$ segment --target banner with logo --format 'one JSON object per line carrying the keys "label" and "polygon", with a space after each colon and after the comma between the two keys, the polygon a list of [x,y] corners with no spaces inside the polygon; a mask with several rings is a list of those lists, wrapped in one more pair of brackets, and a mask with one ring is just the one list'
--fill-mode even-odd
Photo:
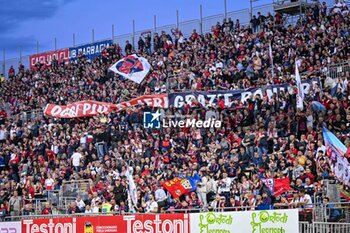
{"label": "banner with logo", "polygon": [[166,232],[189,233],[189,214],[153,214],[149,215],[145,214],[143,215],[105,216],[73,217],[74,218],[56,218],[34,219],[24,219],[22,222],[22,231],[26,233],[94,233],[123,233],[146,232]]}
{"label": "banner with logo", "polygon": [[139,84],[141,83],[146,76],[150,70],[151,67],[149,63],[146,58],[134,54],[125,57],[120,60],[110,67],[109,69],[118,74],[122,76]]}
{"label": "banner with logo", "polygon": [[190,181],[187,179],[177,177],[170,180],[163,182],[163,187],[175,198],[177,198],[189,192],[191,192],[190,191],[192,187]]}
{"label": "banner with logo", "polygon": [[53,51],[45,52],[31,55],[30,58],[30,68],[33,68],[38,62],[41,63],[48,64],[46,63],[51,63],[54,58],[56,58],[57,59],[59,63],[65,60],[68,60],[69,58],[69,51],[70,50],[67,48],[62,49]]}
{"label": "banner with logo", "polygon": [[272,232],[295,233],[299,232],[298,217],[298,209],[291,209],[289,210],[278,210],[256,211],[227,212],[218,212],[196,213],[190,215],[190,228],[191,232],[209,232],[232,233],[259,233]]}
{"label": "banner with logo", "polygon": [[345,145],[330,131],[325,127],[323,127],[323,136],[325,143],[326,148],[327,156],[330,157],[333,162],[332,166],[335,174],[338,179],[348,185],[350,185],[350,177],[349,173],[350,165],[347,159],[344,157],[346,153],[347,149]]}
{"label": "banner with logo", "polygon": [[197,184],[200,182],[201,178],[198,174],[193,175],[195,176],[176,177],[170,180],[163,182],[163,187],[175,198],[177,198],[184,194],[191,192],[196,190]]}
{"label": "banner with logo", "polygon": [[279,196],[285,192],[291,190],[290,185],[290,181],[288,177],[284,177],[286,178],[261,178],[262,182],[267,186],[271,194],[275,196]]}
{"label": "banner with logo", "polygon": [[70,118],[87,117],[96,116],[102,114],[106,114],[115,111],[119,111],[133,106],[140,105],[145,105],[153,107],[166,108],[168,107],[168,98],[166,94],[159,94],[157,95],[147,95],[143,96],[124,102],[116,104],[103,102],[93,101],[88,100],[86,101],[75,102],[71,104],[65,105],[47,104],[44,110],[44,115],[59,118]]}
{"label": "banner with logo", "polygon": [[0,233],[21,233],[22,231],[21,227],[21,223],[20,221],[17,221],[13,222],[0,222]]}
{"label": "banner with logo", "polygon": [[91,60],[100,55],[101,55],[103,49],[112,45],[112,40],[107,40],[103,41],[87,44],[76,47],[70,48],[69,51],[69,59],[71,60],[75,60],[77,59],[79,55],[81,55],[85,58],[87,58]]}
{"label": "banner with logo", "polygon": [[[230,106],[235,99],[243,103],[249,98],[258,94],[262,97],[264,91],[269,98],[274,94],[278,95],[280,91],[285,92],[292,92],[293,86],[289,84],[277,85],[270,85],[259,88],[252,88],[236,90],[207,91],[194,91],[174,93],[169,94],[169,106],[173,106],[176,108],[181,108],[187,103],[192,105],[193,103],[198,102],[204,106],[212,105],[217,103],[222,97],[226,106]],[[316,78],[312,80],[303,80],[301,86],[301,90],[304,95],[308,94],[310,89],[313,89],[314,84],[321,84],[319,78]]]}

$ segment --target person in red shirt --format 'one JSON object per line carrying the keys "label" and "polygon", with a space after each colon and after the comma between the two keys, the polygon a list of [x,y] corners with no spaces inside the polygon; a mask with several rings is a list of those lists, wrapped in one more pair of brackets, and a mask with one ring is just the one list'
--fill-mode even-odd
{"label": "person in red shirt", "polygon": [[193,42],[199,37],[196,31],[196,29],[194,29],[192,35],[190,36],[190,40]]}
{"label": "person in red shirt", "polygon": [[55,160],[55,156],[53,151],[48,148],[46,148],[46,161],[47,159],[50,163],[54,161]]}
{"label": "person in red shirt", "polygon": [[192,192],[191,195],[191,197],[189,201],[188,201],[190,209],[191,208],[197,208],[201,206],[201,204],[198,198],[197,197],[195,192]]}
{"label": "person in red shirt", "polygon": [[91,195],[96,192],[97,192],[97,190],[92,183],[91,185],[90,183],[90,187],[88,191],[88,194],[92,194]]}
{"label": "person in red shirt", "polygon": [[52,214],[52,209],[51,211],[50,203],[46,202],[45,205],[45,207],[42,211],[42,215],[48,215]]}
{"label": "person in red shirt", "polygon": [[6,118],[7,120],[7,114],[5,110],[4,109],[0,109],[0,125],[6,124],[5,123]]}

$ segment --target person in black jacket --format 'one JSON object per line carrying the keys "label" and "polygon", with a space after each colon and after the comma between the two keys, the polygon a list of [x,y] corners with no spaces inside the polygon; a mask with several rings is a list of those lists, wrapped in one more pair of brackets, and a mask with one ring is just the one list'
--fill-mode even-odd
{"label": "person in black jacket", "polygon": [[132,51],[132,49],[133,49],[131,44],[130,44],[128,40],[126,42],[125,49],[125,53],[128,55],[130,55]]}
{"label": "person in black jacket", "polygon": [[115,186],[113,192],[115,196],[115,198],[116,202],[119,206],[121,202],[126,200],[127,193],[126,188],[122,183],[121,185],[121,181],[119,177],[118,177],[115,182]]}
{"label": "person in black jacket", "polygon": [[138,43],[138,47],[139,53],[142,53],[145,46],[145,42],[143,41],[142,37],[139,37]]}
{"label": "person in black jacket", "polygon": [[239,160],[238,160],[242,170],[243,172],[249,165],[250,161],[250,157],[246,152],[246,151],[245,147],[241,146],[243,147],[240,147],[239,158]]}

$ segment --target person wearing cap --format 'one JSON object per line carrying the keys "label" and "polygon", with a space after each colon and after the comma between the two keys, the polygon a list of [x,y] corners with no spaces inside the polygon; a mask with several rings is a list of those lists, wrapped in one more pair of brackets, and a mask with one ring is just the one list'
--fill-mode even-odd
{"label": "person wearing cap", "polygon": [[202,205],[198,198],[197,197],[196,193],[195,192],[191,192],[190,198],[188,202],[190,208],[197,209],[199,209]]}

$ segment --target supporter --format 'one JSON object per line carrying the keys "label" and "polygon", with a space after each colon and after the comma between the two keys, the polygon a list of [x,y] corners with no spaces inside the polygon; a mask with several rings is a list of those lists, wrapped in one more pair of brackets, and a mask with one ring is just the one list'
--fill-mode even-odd
{"label": "supporter", "polygon": [[80,195],[78,195],[76,202],[77,207],[79,208],[80,212],[84,212],[85,210],[85,204]]}
{"label": "supporter", "polygon": [[42,211],[41,214],[44,215],[48,215],[52,214],[51,206],[49,202],[47,202],[46,201],[45,206]]}
{"label": "supporter", "polygon": [[330,198],[326,196],[323,200],[323,203],[327,209],[327,213],[328,217],[327,222],[339,222],[339,221],[342,217],[342,210],[338,208],[336,208],[335,204],[333,204],[329,203]]}
{"label": "supporter", "polygon": [[[139,53],[146,57],[153,67],[152,71],[141,85],[117,77],[107,71],[109,66],[125,55],[131,54],[134,49],[128,40],[123,52],[119,45],[113,45],[103,51],[102,56],[90,62],[81,56],[76,63],[38,64],[31,70],[18,69],[10,80],[1,83],[1,101],[10,106],[10,111],[2,109],[0,113],[0,155],[1,185],[8,189],[7,194],[1,195],[0,205],[9,202],[11,214],[20,214],[21,207],[16,200],[28,201],[30,193],[33,199],[45,197],[43,191],[50,191],[66,185],[66,181],[89,179],[93,180],[87,190],[89,198],[69,204],[71,212],[82,211],[85,204],[85,213],[103,212],[103,204],[109,203],[115,213],[124,213],[134,210],[154,213],[169,210],[189,211],[201,207],[210,207],[216,211],[221,211],[241,205],[246,209],[286,208],[288,192],[275,197],[262,182],[262,177],[275,178],[289,177],[293,190],[300,191],[300,197],[296,193],[288,206],[295,208],[303,206],[309,210],[315,200],[309,197],[323,189],[323,179],[334,179],[321,130],[324,123],[344,142],[349,136],[349,72],[336,79],[319,74],[330,65],[348,61],[346,35],[338,28],[349,21],[347,9],[338,2],[329,14],[323,4],[307,12],[308,21],[285,27],[281,15],[259,15],[252,18],[253,30],[247,29],[229,19],[214,26],[212,32],[202,36],[195,30],[187,40],[179,31],[174,38],[164,32],[153,36],[153,51],[150,45],[151,38],[140,38],[138,44]],[[225,126],[219,129],[174,129],[153,131],[144,129],[142,125],[142,113],[153,109],[144,106],[84,119],[56,119],[31,116],[32,111],[42,109],[47,103],[64,104],[82,100],[94,100],[106,102],[122,102],[145,94],[162,93],[189,89],[198,90],[226,90],[260,87],[271,84],[289,84],[295,86],[294,76],[295,60],[299,63],[303,81],[319,77],[322,85],[316,85],[305,98],[303,111],[296,111],[296,92],[277,93],[270,99],[265,91],[243,102],[234,101],[227,107],[223,97],[217,103],[205,106],[198,102],[188,103],[181,109],[170,108],[162,111],[162,115],[191,115],[195,118],[224,120]],[[199,172],[201,178],[195,190],[175,199],[160,186],[162,182],[179,176],[185,172],[190,175]],[[128,165],[134,168],[133,176],[138,190],[138,203],[128,204],[128,186],[125,176]],[[273,49],[274,77],[270,74],[269,43]],[[316,111],[312,105],[317,100],[326,110]],[[25,120],[15,115],[28,112]],[[21,185],[22,180],[28,180]]]}
{"label": "supporter", "polygon": [[148,201],[146,201],[144,208],[145,208],[145,212],[148,213],[157,213],[158,211],[158,203],[154,200],[154,196],[151,194]]}
{"label": "supporter", "polygon": [[12,196],[9,201],[10,211],[10,215],[13,216],[18,216],[20,213],[22,206],[21,207],[22,199],[23,198],[18,195],[18,191],[14,191]]}
{"label": "supporter", "polygon": [[211,203],[211,206],[209,207],[213,208],[211,209],[217,212],[222,212],[224,210],[225,202],[225,197],[221,196],[218,193],[215,198]]}
{"label": "supporter", "polygon": [[207,197],[207,187],[208,179],[206,175],[203,171],[200,171],[199,173],[201,177],[201,181],[197,183],[197,187],[196,191],[198,195],[198,200],[199,198],[200,203],[202,203],[204,208],[206,208],[208,206]]}

